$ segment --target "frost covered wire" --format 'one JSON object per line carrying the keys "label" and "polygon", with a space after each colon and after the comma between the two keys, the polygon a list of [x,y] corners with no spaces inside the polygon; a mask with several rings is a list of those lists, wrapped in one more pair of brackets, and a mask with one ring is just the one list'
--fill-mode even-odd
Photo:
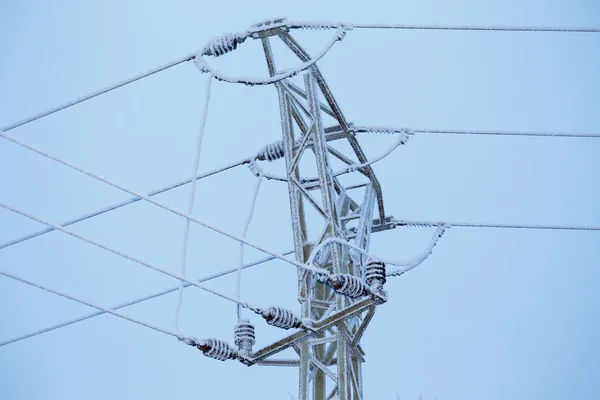
{"label": "frost covered wire", "polygon": [[411,132],[413,134],[428,134],[451,135],[495,136],[518,136],[541,137],[586,138],[600,138],[600,134],[596,133],[578,133],[556,132],[537,132],[515,131],[483,131],[461,130],[433,129],[414,129],[400,128],[355,126],[353,131],[360,133],[398,134],[399,133]]}
{"label": "frost covered wire", "polygon": [[[546,32],[569,33],[600,33],[600,28],[570,27],[542,27],[520,26],[489,26],[467,25],[454,25],[418,24],[344,24],[350,29],[387,29],[410,30],[431,30],[454,31],[490,31],[513,32]],[[339,23],[315,22],[289,22],[288,27],[298,29],[331,29],[341,24]]]}
{"label": "frost covered wire", "polygon": [[347,29],[341,26],[337,28],[336,33],[332,39],[324,49],[315,57],[303,63],[292,69],[285,71],[283,71],[271,77],[265,78],[233,77],[223,74],[221,72],[214,69],[206,62],[201,54],[197,54],[194,60],[195,64],[200,71],[204,73],[209,73],[214,75],[215,79],[225,82],[232,83],[238,83],[251,86],[258,85],[270,85],[292,77],[316,64],[322,57],[326,55],[336,42],[342,40],[346,33]]}
{"label": "frost covered wire", "polygon": [[369,166],[378,162],[392,153],[395,149],[401,145],[405,145],[409,137],[413,133],[407,131],[402,134],[394,144],[390,146],[387,150],[377,157],[373,159],[363,163],[359,164],[353,164],[344,169],[334,173],[333,176],[338,176],[346,173],[353,172],[365,167]]}
{"label": "frost covered wire", "polygon": [[192,281],[182,276],[170,272],[164,269],[117,250],[95,241],[87,237],[78,234],[74,232],[61,227],[55,224],[3,203],[0,203],[0,207],[1,207],[43,224],[55,227],[55,229],[76,238],[117,255],[132,261],[146,267],[162,273],[173,278],[184,281],[198,288],[230,301],[241,304],[245,308],[252,310],[256,313],[260,313],[260,309],[252,306],[247,303],[241,301],[240,299],[234,298]]}
{"label": "frost covered wire", "polygon": [[[334,238],[329,238],[324,241],[313,249],[307,261],[307,264],[312,265],[319,252],[325,247],[333,243],[337,243],[355,250],[363,254],[369,258],[383,262],[388,265],[393,265],[401,267],[411,267],[416,263],[422,262],[431,252],[428,246],[423,253],[416,257],[406,260],[388,260],[372,255],[362,248],[357,246],[342,239]],[[441,223],[438,227],[442,234],[449,227]],[[438,240],[441,235],[439,233]],[[435,244],[431,247],[435,246]]]}
{"label": "frost covered wire", "polygon": [[443,225],[449,227],[478,228],[518,229],[547,230],[589,231],[600,231],[600,225],[552,225],[530,224],[513,224],[491,223],[458,222],[447,221],[443,222],[410,220],[393,220],[391,223],[396,226],[421,227],[429,227]]}
{"label": "frost covered wire", "polygon": [[[0,347],[33,337],[86,320],[108,313],[104,311],[99,311],[58,324],[57,324],[23,335],[10,339],[0,343]],[[114,311],[160,297],[164,295],[178,291],[179,285],[167,289],[156,293],[123,303],[110,309],[112,311]],[[212,274],[197,280],[198,283],[202,283],[220,277],[236,272],[239,267],[235,267],[227,270]],[[246,264],[242,267],[245,269],[276,259],[275,257],[271,256]],[[281,254],[288,255],[294,253],[294,249]],[[193,285],[185,282],[184,289]]]}
{"label": "frost covered wire", "polygon": [[[389,155],[398,147],[405,144],[412,132],[405,130],[395,143],[380,155],[369,161],[362,163],[349,165],[345,168],[331,174],[335,177],[348,173],[353,172],[376,163],[380,161]],[[256,156],[256,160],[264,160],[271,161],[284,156],[283,141],[278,141],[265,146]],[[287,182],[287,177],[279,176],[263,173],[264,178]],[[311,177],[303,178],[303,181],[318,181],[320,178],[316,177]],[[270,156],[275,154],[277,158]],[[257,165],[252,168],[259,168]]]}
{"label": "frost covered wire", "polygon": [[448,228],[447,226],[442,225],[438,226],[431,239],[427,247],[421,255],[415,258],[411,264],[403,268],[399,268],[391,271],[387,273],[387,276],[393,277],[394,276],[399,276],[407,272],[421,264],[425,259],[427,259],[432,252],[439,240]]}
{"label": "frost covered wire", "polygon": [[[251,202],[247,219],[246,219],[242,235],[245,238],[247,234],[249,227],[253,217],[257,198],[261,184],[262,180],[262,175],[258,175],[256,183]],[[241,274],[244,263],[244,243],[240,242],[239,265],[236,276],[236,296],[239,298],[241,295]],[[238,322],[242,321],[241,307],[237,304],[237,312]]]}
{"label": "frost covered wire", "polygon": [[14,123],[2,128],[2,132],[7,132],[14,129],[68,108],[101,95],[129,84],[149,76],[168,69],[175,66],[191,60],[195,58],[197,54],[191,54],[181,58],[170,62],[153,69],[99,90],[69,102],[50,109],[20,121]]}
{"label": "frost covered wire", "polygon": [[[62,164],[70,168],[107,184],[118,189],[140,198],[165,210],[185,218],[189,217],[191,221],[239,242],[243,242],[245,244],[295,266],[315,272],[319,272],[320,270],[286,258],[282,255],[272,251],[229,232],[223,230],[205,221],[196,218],[190,215],[172,208],[166,205],[151,199],[147,196],[124,187],[101,176],[87,171],[75,165],[58,158],[46,152],[29,145],[4,133],[0,133],[0,136],[16,144]],[[62,230],[59,225],[51,224],[55,229]]]}
{"label": "frost covered wire", "polygon": [[26,279],[11,273],[0,271],[0,274],[7,277],[31,286],[76,302],[102,311],[103,313],[107,313],[123,319],[168,335],[179,338],[183,337],[177,333],[158,327],[149,323],[143,322],[137,319],[120,313],[115,311],[90,302],[62,292],[50,288]]}
{"label": "frost covered wire", "polygon": [[[146,194],[147,197],[152,197],[180,187],[186,185],[194,180],[197,181],[202,179],[244,164],[248,160],[242,160],[195,176],[192,180],[188,179],[178,182],[162,188],[151,191]],[[69,226],[126,206],[137,202],[144,199],[138,197],[134,197],[129,199],[81,216],[62,223],[59,225],[63,227]],[[49,227],[1,244],[0,245],[0,250],[51,232],[56,229]]]}
{"label": "frost covered wire", "polygon": [[[191,215],[193,211],[197,183],[194,177],[197,176],[198,172],[202,148],[202,144],[210,99],[212,76],[209,75],[206,82],[205,96],[201,118],[200,126],[197,141],[195,158],[193,165],[193,169],[190,180],[190,191],[187,214]],[[189,216],[185,221],[182,250],[180,275],[185,277],[186,273],[186,265],[187,251],[190,223]],[[179,331],[179,321],[181,308],[183,297],[183,286],[184,282],[180,280],[180,284],[176,309],[174,326],[176,331]]]}

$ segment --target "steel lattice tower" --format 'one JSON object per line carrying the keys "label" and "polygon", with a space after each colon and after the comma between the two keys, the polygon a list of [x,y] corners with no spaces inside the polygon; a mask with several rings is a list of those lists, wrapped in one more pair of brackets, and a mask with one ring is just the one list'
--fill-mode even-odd
{"label": "steel lattice tower", "polygon": [[[365,188],[362,200],[358,203],[348,193],[358,186],[345,187],[333,172],[330,158],[334,157],[349,165],[355,165],[351,158],[357,158],[359,163],[366,163],[366,158],[348,123],[317,66],[313,65],[304,73],[304,88],[299,87],[287,79],[276,83],[279,100],[296,261],[305,263],[314,248],[325,241],[333,239],[348,241],[367,251],[373,224],[380,229],[385,226],[385,218],[381,188],[370,166],[365,166],[350,173],[365,175],[369,182],[361,186]],[[278,361],[268,361],[269,356],[292,346],[299,355],[299,400],[322,400],[336,398],[341,400],[362,399],[362,366],[365,354],[360,345],[360,340],[374,314],[376,305],[385,300],[385,293],[381,291],[381,298],[354,296],[337,293],[335,285],[320,283],[315,276],[298,269],[298,298],[301,304],[303,320],[317,321],[310,332],[296,333],[254,354],[255,363],[277,365]],[[367,261],[360,252],[334,242],[323,248],[316,260],[318,265],[337,275],[352,275],[364,281]],[[278,73],[270,42],[271,38],[278,37],[305,63],[311,58],[289,33],[285,25],[281,24],[266,29],[255,31],[253,37],[261,39],[271,77]],[[303,179],[298,166],[303,159],[313,164],[319,174],[316,178]],[[327,142],[346,139],[354,154],[346,155],[330,146]],[[311,230],[306,216],[306,207],[312,207],[323,219]],[[324,127],[323,112],[334,118],[338,124],[328,127]],[[380,218],[374,222],[372,216],[377,203]],[[352,229],[347,225],[357,219],[358,225]],[[315,237],[309,237],[309,232],[321,232]]]}

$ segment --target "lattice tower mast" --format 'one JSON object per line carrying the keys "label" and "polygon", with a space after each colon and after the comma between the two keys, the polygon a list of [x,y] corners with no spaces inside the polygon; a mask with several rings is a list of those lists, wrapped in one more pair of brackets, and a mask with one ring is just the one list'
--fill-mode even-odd
{"label": "lattice tower mast", "polygon": [[[313,65],[304,74],[304,88],[299,87],[287,79],[276,84],[279,102],[296,260],[305,263],[312,249],[327,240],[338,239],[350,242],[367,251],[373,224],[373,212],[377,203],[380,218],[375,223],[386,220],[384,211],[381,187],[371,167],[366,166],[351,173],[364,175],[368,179],[362,199],[358,203],[349,194],[355,187],[344,186],[332,171],[330,158],[334,157],[349,165],[356,164],[351,158],[357,158],[359,163],[366,163],[366,158],[352,130],[317,66]],[[345,400],[363,399],[362,368],[365,354],[360,345],[360,340],[375,311],[376,304],[383,302],[386,296],[382,290],[380,298],[362,298],[363,293],[351,293],[341,288],[346,282],[332,282],[328,285],[317,281],[317,277],[298,269],[298,298],[302,307],[302,318],[319,321],[333,314],[346,313],[338,322],[293,345],[300,357],[299,370],[299,400],[322,400],[334,398]],[[358,252],[333,242],[319,254],[316,263],[336,275],[357,277],[362,283],[369,278],[365,274],[367,260]],[[291,35],[283,23],[275,23],[270,27],[259,26],[252,36],[261,40],[271,77],[278,73],[270,42],[274,38],[280,38],[302,62],[310,61],[310,56]],[[309,223],[314,223],[305,218],[307,206],[315,209],[320,218],[317,237],[309,237]],[[299,167],[301,160],[307,159],[314,163],[318,174],[317,179],[303,179]],[[331,147],[329,141],[344,140],[350,144],[353,154],[348,155]],[[323,113],[335,118],[335,126],[324,127]],[[357,228],[349,228],[348,223],[353,220],[358,220]]]}

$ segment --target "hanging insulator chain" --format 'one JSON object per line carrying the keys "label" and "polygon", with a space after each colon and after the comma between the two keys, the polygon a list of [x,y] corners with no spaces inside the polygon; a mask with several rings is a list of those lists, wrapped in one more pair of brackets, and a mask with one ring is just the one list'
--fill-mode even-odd
{"label": "hanging insulator chain", "polygon": [[387,294],[383,287],[386,282],[386,267],[384,262],[370,258],[367,262],[365,270],[365,283],[369,286],[373,300],[380,304],[387,300]]}
{"label": "hanging insulator chain", "polygon": [[235,33],[233,34],[227,34],[214,38],[207,43],[202,51],[203,55],[218,57],[234,50],[237,48],[238,44],[243,43],[247,37],[247,33]]}
{"label": "hanging insulator chain", "polygon": [[227,342],[216,339],[211,338],[197,342],[196,346],[205,356],[216,359],[222,361],[229,359],[236,359],[238,355],[237,351],[230,346]]}
{"label": "hanging insulator chain", "polygon": [[365,295],[369,293],[369,289],[365,283],[359,278],[355,276],[347,274],[335,274],[328,277],[327,283],[338,293],[354,298],[359,297]]}
{"label": "hanging insulator chain", "polygon": [[282,308],[276,307],[270,307],[270,308],[262,310],[261,315],[266,321],[270,325],[272,325],[286,330],[292,328],[301,328],[302,324],[301,320],[297,317],[290,311]]}
{"label": "hanging insulator chain", "polygon": [[285,154],[283,141],[279,141],[277,142],[268,144],[264,148],[260,150],[256,157],[256,159],[263,161],[265,160],[270,162],[284,157],[284,153]]}
{"label": "hanging insulator chain", "polygon": [[386,282],[386,267],[384,262],[377,260],[373,259],[369,259],[367,262],[365,272],[365,280],[366,284],[372,287],[378,285],[383,286]]}
{"label": "hanging insulator chain", "polygon": [[[284,157],[285,153],[284,142],[282,140],[268,144],[260,150],[256,156],[256,159],[262,161],[267,161],[271,162]],[[302,139],[299,139],[294,142],[294,147],[300,146]],[[308,145],[310,147],[310,141]]]}
{"label": "hanging insulator chain", "polygon": [[252,352],[252,347],[255,343],[255,329],[253,325],[247,320],[242,320],[236,325],[234,335],[234,342],[238,348],[239,351],[248,353]]}

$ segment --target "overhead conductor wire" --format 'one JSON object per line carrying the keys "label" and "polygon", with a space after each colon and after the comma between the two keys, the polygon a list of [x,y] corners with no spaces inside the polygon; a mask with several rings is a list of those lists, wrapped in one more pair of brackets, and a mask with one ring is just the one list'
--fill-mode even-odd
{"label": "overhead conductor wire", "polygon": [[[8,272],[0,271],[0,275],[2,275],[48,292],[87,306],[98,309],[103,313],[107,313],[118,317],[165,334],[173,336],[181,339],[182,338],[179,334],[139,320],[135,318],[122,314],[118,312],[87,301],[47,287],[24,278]],[[18,339],[0,344],[0,346],[11,343],[22,339]]]}
{"label": "overhead conductor wire", "polygon": [[[189,218],[192,222],[196,223],[239,242],[242,242],[249,246],[268,254],[272,255],[281,260],[294,266],[320,273],[326,273],[326,270],[318,269],[308,266],[293,260],[287,259],[282,255],[272,251],[238,236],[238,235],[228,232],[213,225],[205,221],[196,218],[190,215],[172,208],[162,203],[155,201],[147,196],[124,187],[97,174],[85,170],[75,165],[54,156],[42,150],[36,148],[8,135],[4,133],[0,133],[0,137],[26,148],[45,157],[51,159],[68,167],[107,184],[118,189],[140,198],[165,210],[185,218]],[[65,231],[64,229],[55,224],[48,224],[56,229]],[[1,205],[5,208],[13,209],[6,205]]]}
{"label": "overhead conductor wire", "polygon": [[194,53],[170,62],[130,78],[124,80],[112,85],[91,93],[69,102],[50,109],[20,121],[11,124],[2,128],[2,132],[7,132],[21,126],[28,124],[32,122],[86,101],[137,81],[185,62],[192,60],[196,57],[196,53]]}
{"label": "overhead conductor wire", "polygon": [[[179,275],[144,261],[133,256],[100,243],[90,238],[81,235],[26,212],[0,202],[0,207],[1,207],[43,224],[55,227],[55,229],[60,231],[66,234],[88,243],[146,267],[176,279],[185,281],[191,285],[230,301],[241,304],[242,307],[250,309],[255,312],[261,312],[258,308],[254,307],[247,303],[243,302],[239,299],[229,296]],[[292,261],[287,259],[286,259],[282,256],[286,261]]]}
{"label": "overhead conductor wire", "polygon": [[[256,182],[249,210],[247,219],[246,219],[242,235],[245,238],[247,234],[249,227],[253,217],[257,198],[262,181],[262,174],[259,173]],[[240,241],[239,264],[236,275],[236,296],[239,298],[241,295],[241,273],[243,268],[244,262],[244,243]],[[237,304],[237,314],[238,322],[242,321],[242,308]]]}
{"label": "overhead conductor wire", "polygon": [[363,24],[320,22],[307,22],[295,21],[288,24],[289,28],[301,29],[305,28],[312,29],[334,29],[341,25],[348,27],[350,29],[385,29],[408,30],[429,30],[452,31],[487,31],[510,32],[515,32],[578,33],[600,33],[600,28],[578,27],[543,27],[521,26],[493,26],[471,25],[453,25],[431,24]]}
{"label": "overhead conductor wire", "polygon": [[[197,176],[198,172],[202,147],[202,142],[205,129],[208,110],[210,99],[211,87],[213,76],[209,74],[207,80],[205,92],[205,96],[201,118],[200,127],[197,140],[195,159],[194,158],[193,169],[190,180],[190,193],[187,213],[192,216],[194,205],[195,195],[197,183],[194,177]],[[186,276],[186,263],[188,242],[190,226],[190,221],[189,217],[185,217],[185,222],[182,248],[181,265],[180,275]],[[181,308],[183,297],[183,288],[184,282],[180,280],[180,285],[178,295],[178,300],[176,308],[174,325],[176,331],[179,331],[179,321]]]}
{"label": "overhead conductor wire", "polygon": [[[244,164],[246,160],[235,162],[222,167],[195,176],[192,180],[186,179],[159,189],[154,190],[146,194],[147,197],[152,197],[183,186],[195,180],[197,181],[216,174]],[[72,225],[123,207],[137,202],[144,199],[137,197],[133,197],[129,199],[106,207],[95,211],[61,223],[60,226],[64,227]],[[26,241],[51,232],[56,229],[49,227],[9,241],[4,243],[0,244],[0,250]]]}
{"label": "overhead conductor wire", "polygon": [[[23,335],[10,339],[0,343],[0,347],[33,337],[83,321],[108,313],[104,308],[99,308],[101,311],[96,312],[60,323]],[[125,302],[111,308],[110,311],[114,311],[147,301],[171,293],[178,291],[179,285],[139,298]],[[198,284],[208,281],[236,272],[240,267],[236,267],[207,276],[197,280]],[[273,255],[244,265],[242,269],[246,269],[276,259]],[[294,249],[281,254],[288,255],[294,253]],[[184,283],[184,289],[193,285],[188,283]]]}

